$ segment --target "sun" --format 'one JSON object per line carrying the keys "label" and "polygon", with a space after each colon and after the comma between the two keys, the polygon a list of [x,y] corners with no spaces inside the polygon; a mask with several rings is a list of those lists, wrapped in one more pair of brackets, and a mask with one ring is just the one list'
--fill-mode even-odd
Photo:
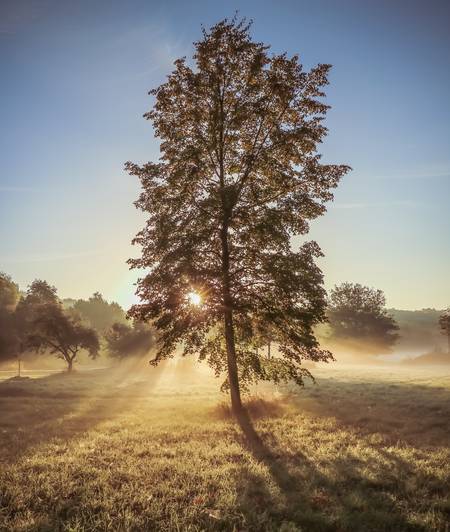
{"label": "sun", "polygon": [[187,298],[190,304],[194,306],[198,306],[201,304],[202,300],[201,295],[194,291],[192,291],[188,294]]}

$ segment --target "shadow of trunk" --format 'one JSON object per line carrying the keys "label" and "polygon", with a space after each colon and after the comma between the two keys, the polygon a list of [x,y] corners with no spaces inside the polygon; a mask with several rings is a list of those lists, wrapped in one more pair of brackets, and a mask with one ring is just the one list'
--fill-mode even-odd
{"label": "shadow of trunk", "polygon": [[282,462],[279,456],[272,452],[266,445],[256,431],[247,410],[243,409],[239,415],[236,415],[236,419],[244,435],[247,448],[257,460],[263,463],[269,470],[272,477],[288,503],[295,501],[296,479],[291,475]]}

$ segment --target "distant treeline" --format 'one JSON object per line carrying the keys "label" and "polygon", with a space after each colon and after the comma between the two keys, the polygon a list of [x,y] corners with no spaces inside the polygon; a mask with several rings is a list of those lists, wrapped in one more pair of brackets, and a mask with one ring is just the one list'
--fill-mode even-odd
{"label": "distant treeline", "polygon": [[[439,320],[443,314],[444,310],[426,309],[413,311],[390,308],[383,312],[383,299],[381,299],[381,307],[372,306],[367,312],[367,317],[363,317],[364,313],[355,301],[351,302],[347,311],[357,314],[360,322],[364,322],[368,328],[361,327],[359,334],[355,323],[355,319],[342,319],[342,323],[347,323],[347,329],[344,333],[339,327],[342,309],[337,304],[334,308],[330,299],[329,310],[329,317],[330,322],[324,330],[322,337],[346,338],[355,339],[361,336],[365,337],[381,351],[394,351],[423,352],[430,350],[438,351],[445,349],[447,340],[440,327]],[[125,312],[119,304],[114,302],[108,303],[99,293],[95,293],[89,300],[62,299],[63,307],[74,309],[93,327],[101,334],[119,328],[119,324],[126,325],[127,321]],[[120,350],[115,345],[116,356],[120,356]],[[350,322],[353,328],[348,328]],[[121,349],[126,353],[128,349]]]}
{"label": "distant treeline", "polygon": [[338,348],[355,353],[374,355],[390,354],[395,352],[410,356],[420,355],[426,353],[444,354],[446,343],[450,354],[450,310],[423,309],[414,311],[393,309],[387,309],[385,305],[386,300],[383,291],[358,284],[343,283],[331,290],[328,300],[328,323],[322,326],[318,332],[321,342],[329,346],[331,350]]}
{"label": "distant treeline", "polygon": [[[155,345],[158,333],[150,324],[128,320],[124,310],[117,302],[108,302],[98,291],[87,299],[59,299],[56,288],[41,280],[34,280],[25,292],[20,292],[18,285],[7,275],[0,272],[0,363],[11,363],[25,359],[29,361],[43,354],[49,354],[64,361],[70,371],[79,355],[92,360],[102,355],[119,359],[132,355],[147,355]],[[412,311],[385,308],[385,297],[382,291],[357,284],[344,283],[331,290],[328,298],[327,321],[317,330],[321,343],[332,348],[338,345],[356,353],[375,354],[388,354],[394,351],[421,354],[427,352],[444,353],[446,341],[450,342],[450,312],[441,310],[427,309]],[[270,346],[272,341],[270,330],[265,330],[261,335],[260,347],[267,346],[267,357],[271,356]]]}
{"label": "distant treeline", "polygon": [[401,350],[440,350],[445,349],[447,341],[439,322],[442,315],[444,315],[445,311],[428,308],[414,311],[407,310],[389,309],[389,313],[393,316],[399,327],[399,337],[396,345],[396,349]]}
{"label": "distant treeline", "polygon": [[155,330],[150,325],[127,320],[125,312],[118,303],[106,301],[100,293],[96,292],[87,300],[59,299],[56,288],[41,280],[34,280],[25,292],[20,292],[18,285],[7,275],[0,272],[0,363],[10,364],[17,360],[19,369],[21,360],[33,361],[44,354],[53,356],[65,362],[70,372],[80,355],[94,360],[101,354],[116,358],[148,353],[155,343],[156,335]]}

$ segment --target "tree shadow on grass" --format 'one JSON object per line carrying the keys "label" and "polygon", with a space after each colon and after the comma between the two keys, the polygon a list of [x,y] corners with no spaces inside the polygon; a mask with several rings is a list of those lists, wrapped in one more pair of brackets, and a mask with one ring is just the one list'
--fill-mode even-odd
{"label": "tree shadow on grass", "polygon": [[[290,497],[295,486],[295,478],[290,474],[288,470],[280,459],[280,456],[275,455],[263,441],[255,429],[252,420],[245,410],[237,419],[239,425],[245,437],[245,442],[247,447],[255,458],[266,465],[281,491],[286,497]],[[302,454],[302,458],[306,459]]]}
{"label": "tree shadow on grass", "polygon": [[[294,453],[284,450],[273,432],[270,438],[259,436],[247,412],[237,420],[244,436],[242,444],[263,468],[259,472],[249,464],[244,464],[236,474],[239,510],[233,526],[247,530],[297,530],[320,531],[351,530],[362,531],[425,531],[426,527],[411,521],[404,506],[395,504],[396,497],[402,497],[405,479],[396,479],[392,469],[397,472],[413,473],[409,464],[397,457],[380,454],[372,458],[373,462],[358,460],[347,450],[343,450],[337,455],[330,457],[325,472],[297,448]],[[264,474],[264,469],[269,475]]]}
{"label": "tree shadow on grass", "polygon": [[318,379],[317,384],[300,391],[289,394],[289,403],[299,411],[320,417],[328,417],[336,419],[343,427],[349,427],[360,432],[362,435],[377,434],[381,435],[387,443],[395,444],[400,441],[415,447],[450,446],[450,389],[410,383],[340,381],[336,379]]}

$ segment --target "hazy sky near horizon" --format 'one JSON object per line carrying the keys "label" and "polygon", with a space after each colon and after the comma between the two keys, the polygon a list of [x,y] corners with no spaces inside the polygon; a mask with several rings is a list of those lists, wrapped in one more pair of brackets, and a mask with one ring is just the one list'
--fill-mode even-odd
{"label": "hazy sky near horizon", "polygon": [[354,170],[344,178],[326,215],[313,223],[309,237],[318,241],[326,257],[320,261],[327,288],[346,280],[381,288],[386,293],[388,306],[409,309],[450,306],[450,2],[443,0],[242,1],[238,2],[113,0],[0,0],[1,129],[0,134],[0,271],[8,272],[23,289],[35,278],[44,278],[57,287],[61,297],[87,297],[96,290],[128,307],[133,301],[135,273],[128,270],[126,259],[140,252],[129,243],[145,219],[131,205],[140,191],[137,181],[123,171],[124,161],[143,162],[158,158],[158,146],[150,124],[141,117],[153,104],[147,91],[163,82],[177,56],[192,56],[192,42],[200,37],[201,24],[209,26],[236,11],[254,20],[253,38],[271,44],[273,52],[298,53],[307,69],[320,62],[333,64],[326,100],[332,107],[326,122],[330,132],[321,150],[326,161],[350,164]]}

